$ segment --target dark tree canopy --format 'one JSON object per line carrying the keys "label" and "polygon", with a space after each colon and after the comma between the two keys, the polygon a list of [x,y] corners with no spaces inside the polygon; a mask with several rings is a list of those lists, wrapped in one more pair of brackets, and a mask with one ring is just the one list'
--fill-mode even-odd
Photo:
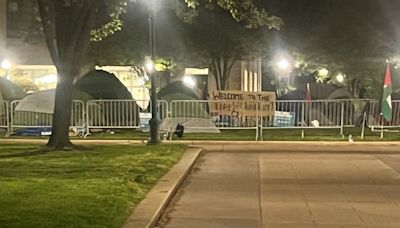
{"label": "dark tree canopy", "polygon": [[269,0],[264,2],[271,12],[285,19],[285,25],[280,32],[273,37],[270,48],[272,50],[280,47],[288,50],[301,60],[307,64],[304,70],[313,71],[321,66],[328,69],[332,78],[339,72],[347,75],[349,89],[357,93],[361,87],[367,89],[370,97],[377,97],[382,83],[385,60],[390,59],[398,61],[400,34],[400,25],[396,22],[400,21],[400,16],[397,12],[400,7],[400,1],[392,0],[385,1],[373,0],[354,1],[338,0],[299,0],[295,1]]}

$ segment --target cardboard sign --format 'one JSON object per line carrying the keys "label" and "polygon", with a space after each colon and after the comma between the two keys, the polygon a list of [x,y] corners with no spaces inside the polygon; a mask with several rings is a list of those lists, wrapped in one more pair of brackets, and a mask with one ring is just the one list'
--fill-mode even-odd
{"label": "cardboard sign", "polygon": [[219,115],[225,115],[235,117],[254,117],[258,116],[265,117],[272,117],[275,113],[275,107],[276,97],[275,93],[271,92],[254,92],[232,91],[212,91],[209,95],[210,103],[209,101],[210,111]]}

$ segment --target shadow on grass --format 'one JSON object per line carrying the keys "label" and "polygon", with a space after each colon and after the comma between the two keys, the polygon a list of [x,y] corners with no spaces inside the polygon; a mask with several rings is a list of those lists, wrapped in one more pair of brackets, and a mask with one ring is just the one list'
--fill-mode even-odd
{"label": "shadow on grass", "polygon": [[93,148],[80,145],[74,145],[70,147],[65,147],[61,149],[58,149],[50,146],[44,145],[45,146],[40,146],[34,149],[32,149],[25,151],[16,153],[12,153],[0,154],[0,158],[13,158],[24,157],[39,156],[48,154],[48,153],[57,151],[59,152],[78,151],[91,151],[95,149]]}

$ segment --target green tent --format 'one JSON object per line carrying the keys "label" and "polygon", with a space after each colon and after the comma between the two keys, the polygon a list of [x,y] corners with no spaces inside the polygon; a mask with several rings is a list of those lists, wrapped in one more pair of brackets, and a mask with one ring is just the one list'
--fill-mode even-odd
{"label": "green tent", "polygon": [[180,98],[187,98],[188,100],[197,99],[199,99],[198,98],[195,92],[191,89],[184,85],[183,82],[179,81],[177,81],[169,84],[160,90],[157,95],[158,95],[158,98],[163,100],[167,100],[168,97],[173,97],[170,95],[175,94],[177,94],[177,98],[179,98],[179,100],[184,100]]}
{"label": "green tent", "polygon": [[10,102],[14,100],[18,100],[23,99],[26,95],[26,94],[22,88],[16,85],[7,79],[3,77],[0,77],[0,101],[3,100],[9,101]]}
{"label": "green tent", "polygon": [[92,71],[88,73],[81,78],[74,84],[74,88],[75,88],[90,95],[95,99],[116,99],[114,100],[122,99],[131,100],[133,99],[131,94],[128,90],[122,83],[115,75],[101,70],[95,70],[97,71]]}
{"label": "green tent", "polygon": [[[115,75],[105,71],[99,70],[88,72],[74,84],[74,88],[88,94],[96,100],[112,100],[116,102],[107,102],[101,101],[94,103],[90,103],[94,106],[91,106],[92,113],[98,113],[99,116],[89,121],[94,125],[98,124],[100,126],[105,123],[109,125],[118,126],[127,124],[132,125],[139,125],[140,120],[139,115],[140,107],[136,104],[118,102],[118,100],[134,100],[130,92]],[[110,110],[119,110],[114,113],[110,113]]]}

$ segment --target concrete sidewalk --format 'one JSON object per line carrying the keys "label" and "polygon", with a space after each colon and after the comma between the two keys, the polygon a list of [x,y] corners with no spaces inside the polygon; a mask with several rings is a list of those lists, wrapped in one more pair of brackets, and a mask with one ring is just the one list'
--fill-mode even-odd
{"label": "concrete sidewalk", "polygon": [[354,153],[350,154],[322,153],[259,153],[255,152],[239,153],[218,153],[206,153],[199,161],[183,185],[173,199],[159,222],[158,227],[189,228],[212,228],[225,227],[234,228],[271,227],[275,228],[296,227],[341,227],[396,228],[400,227],[400,154],[362,154]]}

